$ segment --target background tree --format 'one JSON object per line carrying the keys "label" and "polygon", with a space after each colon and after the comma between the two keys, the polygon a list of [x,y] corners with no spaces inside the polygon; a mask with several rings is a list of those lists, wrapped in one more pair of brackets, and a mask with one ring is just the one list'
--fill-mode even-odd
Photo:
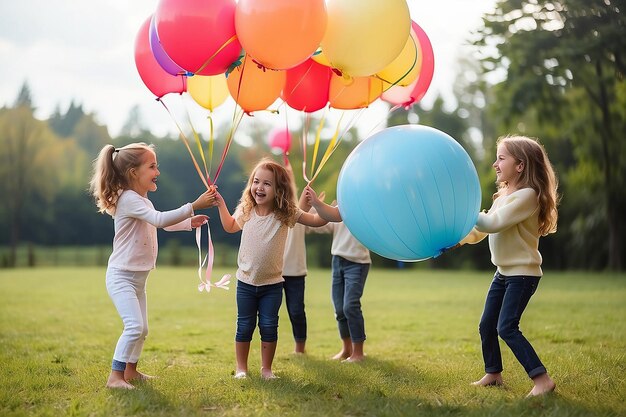
{"label": "background tree", "polygon": [[[15,259],[15,251],[21,239],[21,232],[25,223],[37,223],[46,211],[46,205],[53,200],[61,178],[60,174],[64,168],[62,164],[64,160],[63,155],[65,148],[56,135],[51,131],[46,123],[34,118],[31,100],[23,93],[29,89],[23,87],[16,102],[16,107],[0,110],[0,193],[2,197],[2,214],[8,226],[9,236],[1,237],[4,242],[6,238],[11,247],[11,254],[8,263],[13,266]],[[32,204],[36,201],[42,205]]]}
{"label": "background tree", "polygon": [[[622,137],[626,127],[626,116],[624,79],[626,42],[626,22],[623,14],[626,6],[622,0],[526,0],[504,1],[497,2],[495,11],[484,16],[484,26],[478,33],[476,44],[484,54],[482,61],[486,73],[505,73],[505,79],[494,87],[494,101],[491,105],[491,114],[499,121],[498,128],[503,132],[520,132],[541,138],[557,167],[562,184],[561,191],[568,201],[561,215],[573,215],[570,225],[560,221],[561,230],[565,227],[573,259],[584,259],[588,252],[597,252],[596,243],[606,249],[605,266],[617,270],[622,269],[625,256],[623,241],[625,226],[620,214],[626,209],[626,197],[623,191],[626,184],[626,155]],[[592,240],[599,235],[607,239]]]}

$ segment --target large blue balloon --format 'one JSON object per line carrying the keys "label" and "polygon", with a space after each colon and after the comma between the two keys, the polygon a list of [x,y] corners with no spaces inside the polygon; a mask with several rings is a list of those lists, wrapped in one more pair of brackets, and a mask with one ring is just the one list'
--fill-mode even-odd
{"label": "large blue balloon", "polygon": [[387,258],[406,261],[418,261],[438,256],[445,249],[453,246],[469,233],[476,222],[481,202],[481,192],[477,172],[467,152],[450,136],[436,129],[418,125],[403,125],[388,128],[376,133],[359,144],[346,159],[339,176],[337,193],[339,210],[347,227],[358,240],[372,251]]}

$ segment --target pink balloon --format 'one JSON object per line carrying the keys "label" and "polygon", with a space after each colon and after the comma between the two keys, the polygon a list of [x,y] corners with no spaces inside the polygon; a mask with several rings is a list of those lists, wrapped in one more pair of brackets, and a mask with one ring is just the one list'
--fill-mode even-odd
{"label": "pink balloon", "polygon": [[427,35],[424,31],[414,20],[412,23],[412,29],[415,33],[419,42],[419,46],[422,56],[422,64],[419,75],[414,82],[407,86],[393,86],[382,94],[381,98],[385,101],[395,105],[401,105],[408,109],[413,105],[421,100],[428,90],[431,83],[434,71],[434,55],[431,43]]}
{"label": "pink balloon", "polygon": [[286,71],[286,82],[281,94],[281,96],[289,106],[297,110],[308,112],[313,112],[321,109],[328,103],[329,95],[329,87],[332,71],[329,66],[322,65],[309,58],[303,63]]}
{"label": "pink balloon", "polygon": [[268,134],[268,143],[270,148],[274,148],[279,149],[285,154],[290,150],[291,144],[292,139],[289,130],[285,128],[275,128]]}
{"label": "pink balloon", "polygon": [[195,74],[206,75],[215,75],[224,73],[233,62],[237,60],[241,52],[241,45],[236,36],[234,19],[236,2],[232,0],[160,0],[155,15],[156,28],[163,50],[175,63],[186,70]]}
{"label": "pink balloon", "polygon": [[149,36],[149,28],[152,17],[148,17],[144,22],[140,28],[135,41],[135,49],[134,54],[136,67],[142,80],[148,89],[158,98],[172,92],[181,93],[186,92],[186,77],[181,75],[175,76],[166,72],[157,61],[154,56],[150,47]]}
{"label": "pink balloon", "polygon": [[175,75],[185,74],[187,72],[171,60],[171,58],[167,55],[163,49],[159,39],[156,30],[154,14],[151,19],[149,30],[149,35],[150,47],[153,54],[156,60],[161,66],[164,70],[170,74]]}

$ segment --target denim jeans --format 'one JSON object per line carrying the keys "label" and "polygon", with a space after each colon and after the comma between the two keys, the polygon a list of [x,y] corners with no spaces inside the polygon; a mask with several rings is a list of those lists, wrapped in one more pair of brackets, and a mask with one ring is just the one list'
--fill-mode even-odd
{"label": "denim jeans", "polygon": [[353,262],[339,256],[334,255],[332,259],[332,299],[335,311],[335,315],[338,325],[339,334],[342,339],[351,338],[352,342],[362,342],[366,340],[364,321],[362,313],[360,300],[363,294],[365,282],[370,268],[370,264],[361,264]]}
{"label": "denim jeans", "polygon": [[278,333],[279,311],[282,301],[283,283],[260,286],[254,286],[237,280],[237,319],[236,342],[251,342],[256,323],[257,313],[259,318],[259,329],[261,341],[266,342],[274,342],[278,340]]}
{"label": "denim jeans", "polygon": [[530,378],[546,373],[545,368],[531,345],[523,335],[519,328],[521,317],[530,299],[538,287],[540,277],[526,276],[505,276],[496,272],[486,298],[485,306],[479,327],[479,332],[481,337],[483,357],[486,373],[497,373],[503,370],[501,354],[498,336],[504,340],[525,370]]}
{"label": "denim jeans", "polygon": [[106,284],[107,290],[123,322],[124,328],[122,333],[118,340],[113,357],[112,369],[120,371],[124,370],[127,362],[136,363],[140,357],[148,331],[147,305],[146,294],[146,285],[149,271],[127,271],[112,267],[108,267],[106,274]]}
{"label": "denim jeans", "polygon": [[304,300],[305,284],[305,276],[284,276],[284,291],[287,310],[292,327],[293,337],[296,342],[302,342],[306,341],[307,335],[307,323]]}

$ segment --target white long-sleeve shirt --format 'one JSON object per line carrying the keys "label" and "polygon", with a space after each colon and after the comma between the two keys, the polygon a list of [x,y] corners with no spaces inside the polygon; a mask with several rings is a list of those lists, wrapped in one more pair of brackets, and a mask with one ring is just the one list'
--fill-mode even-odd
{"label": "white long-sleeve shirt", "polygon": [[542,258],[538,248],[539,241],[538,220],[539,207],[536,192],[531,188],[524,188],[507,195],[498,196],[487,213],[480,213],[475,226],[468,236],[463,239],[461,243],[477,243],[489,235],[489,246],[491,254],[491,260],[501,274],[507,276],[521,275],[536,276],[542,276],[541,262]]}
{"label": "white long-sleeve shirt", "polygon": [[163,212],[157,211],[150,200],[141,196],[132,190],[126,190],[121,193],[117,202],[116,209],[113,214],[115,235],[113,241],[113,252],[109,258],[108,265],[124,270],[135,271],[147,271],[155,268],[158,253],[157,228],[164,228],[169,231],[180,230],[191,230],[191,218],[194,213],[190,202],[177,209]]}

